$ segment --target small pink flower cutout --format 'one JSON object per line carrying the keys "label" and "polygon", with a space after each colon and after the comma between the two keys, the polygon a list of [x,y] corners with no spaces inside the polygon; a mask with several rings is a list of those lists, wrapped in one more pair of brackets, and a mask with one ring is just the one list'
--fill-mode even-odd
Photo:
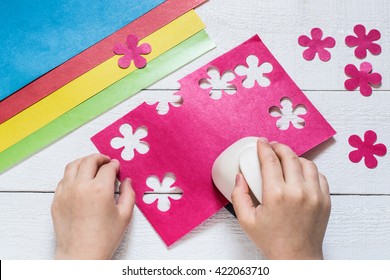
{"label": "small pink flower cutout", "polygon": [[360,87],[360,93],[364,96],[369,96],[373,93],[372,86],[379,86],[382,80],[382,76],[378,73],[373,73],[372,65],[368,62],[363,62],[360,66],[360,72],[353,64],[348,64],[345,68],[345,74],[351,78],[346,80],[344,84],[347,90],[352,91]]}
{"label": "small pink flower cutout", "polygon": [[330,61],[331,57],[331,53],[325,48],[333,48],[336,44],[336,40],[332,37],[327,37],[323,39],[323,31],[319,28],[313,28],[311,31],[311,35],[312,39],[305,35],[301,35],[298,39],[299,45],[303,47],[309,47],[303,53],[303,58],[308,61],[314,60],[316,54],[318,53],[319,59],[324,62]]}
{"label": "small pink flower cutout", "polygon": [[126,69],[130,66],[132,61],[134,61],[135,67],[139,68],[143,68],[147,65],[147,60],[141,55],[148,55],[152,50],[151,46],[147,43],[144,43],[138,46],[139,40],[136,35],[129,35],[126,42],[127,46],[121,43],[117,43],[113,48],[114,53],[118,55],[125,55],[118,60],[118,65],[122,68]]}
{"label": "small pink flower cutout", "polygon": [[357,36],[350,35],[345,38],[345,42],[347,46],[352,47],[356,47],[354,52],[356,57],[360,59],[366,58],[367,54],[367,50],[374,55],[379,55],[381,52],[381,45],[372,42],[379,40],[381,38],[381,34],[377,29],[370,30],[366,36],[366,30],[365,26],[359,24],[354,27],[354,32]]}
{"label": "small pink flower cutout", "polygon": [[384,156],[387,152],[387,147],[383,144],[374,144],[377,140],[377,134],[373,131],[370,130],[365,132],[364,137],[364,142],[360,137],[356,135],[350,136],[348,141],[351,146],[358,149],[353,151],[349,153],[349,158],[351,162],[356,163],[360,162],[364,156],[364,161],[366,166],[371,169],[376,168],[378,164],[378,162],[375,156]]}

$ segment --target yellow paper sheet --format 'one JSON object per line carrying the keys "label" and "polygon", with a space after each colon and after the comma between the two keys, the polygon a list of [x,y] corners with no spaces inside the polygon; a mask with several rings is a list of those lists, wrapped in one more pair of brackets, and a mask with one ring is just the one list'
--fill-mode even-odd
{"label": "yellow paper sheet", "polygon": [[[136,70],[134,63],[127,69],[123,69],[118,66],[118,59],[122,56],[116,55],[78,78],[69,83],[20,113],[0,125],[0,152],[3,151],[44,126],[109,86]],[[152,52],[144,56],[148,62],[159,56],[206,27],[193,10],[184,15],[142,40],[139,44],[148,43],[152,46]],[[127,40],[124,37],[122,44]]]}

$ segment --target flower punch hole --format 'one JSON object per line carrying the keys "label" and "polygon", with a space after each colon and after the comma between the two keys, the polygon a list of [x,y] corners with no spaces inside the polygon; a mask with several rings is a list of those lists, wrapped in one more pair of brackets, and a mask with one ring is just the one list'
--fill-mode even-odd
{"label": "flower punch hole", "polygon": [[371,169],[376,168],[378,164],[378,160],[374,156],[379,156],[381,157],[386,155],[387,149],[385,145],[380,143],[376,144],[377,139],[377,135],[374,131],[370,130],[365,132],[363,141],[358,135],[353,135],[349,137],[348,141],[350,145],[357,149],[350,152],[349,157],[350,161],[354,163],[359,163],[364,157],[364,162],[366,166]]}
{"label": "flower punch hole", "polygon": [[110,145],[115,149],[119,149],[123,148],[121,154],[122,160],[129,161],[133,159],[135,155],[134,150],[141,154],[145,154],[149,151],[149,147],[148,143],[140,140],[144,138],[148,135],[147,128],[142,126],[136,129],[133,134],[133,128],[128,124],[124,124],[120,126],[119,130],[123,137],[116,137],[111,140]]}
{"label": "flower punch hole", "polygon": [[177,186],[173,186],[176,180],[176,176],[172,173],[166,173],[163,178],[161,182],[157,176],[151,176],[146,179],[146,184],[151,191],[146,191],[143,196],[143,201],[147,204],[152,204],[157,200],[157,209],[162,212],[167,212],[171,207],[171,200],[178,200],[182,198],[183,194],[183,190]]}
{"label": "flower punch hole", "polygon": [[224,93],[231,95],[231,94],[235,94],[237,90],[235,85],[231,83],[235,78],[235,74],[230,71],[227,71],[221,74],[219,70],[215,67],[211,67],[207,69],[208,78],[203,78],[199,81],[199,85],[202,89],[209,90],[208,93],[212,99],[217,100],[221,98]]}
{"label": "flower punch hole", "polygon": [[380,87],[382,80],[382,76],[378,73],[373,73],[373,69],[372,65],[368,62],[363,62],[360,66],[360,70],[357,69],[355,65],[349,64],[345,67],[345,74],[351,78],[346,80],[344,84],[346,89],[350,91],[357,90],[355,89],[360,88],[360,93],[364,96],[369,96],[373,93],[372,87]]}
{"label": "flower punch hole", "polygon": [[354,32],[357,36],[350,35],[345,38],[345,44],[349,47],[356,47],[354,53],[357,58],[362,59],[366,58],[367,54],[367,50],[373,55],[379,55],[382,50],[380,45],[373,42],[381,39],[381,34],[377,29],[370,30],[367,35],[365,26],[359,24],[354,27]]}
{"label": "flower punch hole", "polygon": [[144,43],[138,46],[140,40],[134,35],[129,35],[126,41],[126,45],[121,43],[117,43],[113,48],[114,53],[118,55],[124,55],[118,61],[118,66],[125,69],[130,67],[132,60],[136,68],[143,68],[147,65],[147,60],[142,56],[151,53],[152,49],[148,43]]}
{"label": "flower punch hole", "polygon": [[314,59],[317,53],[320,60],[327,63],[331,58],[331,53],[325,48],[331,48],[335,47],[336,43],[335,39],[332,37],[327,37],[322,40],[323,35],[323,31],[319,28],[313,28],[311,31],[311,38],[305,35],[301,35],[298,39],[298,44],[303,47],[308,47],[303,53],[303,58],[308,61],[310,61]]}
{"label": "flower punch hole", "polygon": [[304,115],[308,112],[304,105],[300,104],[294,107],[290,98],[285,97],[281,99],[281,107],[274,106],[269,109],[270,116],[278,118],[275,125],[281,130],[287,130],[291,123],[295,128],[300,129],[304,128],[306,123],[304,119],[299,116]]}
{"label": "flower punch hole", "polygon": [[246,62],[248,66],[240,65],[235,68],[235,73],[240,76],[247,76],[243,81],[243,86],[246,88],[253,88],[257,82],[257,84],[262,87],[268,87],[271,83],[270,79],[264,75],[270,73],[274,70],[272,64],[265,62],[259,65],[259,60],[256,55],[251,55],[247,57]]}
{"label": "flower punch hole", "polygon": [[166,115],[169,111],[171,106],[175,107],[179,107],[183,104],[183,100],[182,96],[178,95],[176,94],[178,93],[172,93],[172,94],[162,100],[158,101],[147,101],[146,103],[149,105],[153,105],[157,103],[156,110],[159,115]]}

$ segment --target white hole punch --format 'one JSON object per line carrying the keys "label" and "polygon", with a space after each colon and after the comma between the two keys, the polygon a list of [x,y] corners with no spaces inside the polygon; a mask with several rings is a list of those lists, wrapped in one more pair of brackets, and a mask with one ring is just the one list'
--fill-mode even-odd
{"label": "white hole punch", "polygon": [[231,195],[235,186],[235,180],[237,173],[241,172],[245,178],[249,186],[254,204],[257,205],[262,203],[262,180],[260,170],[261,166],[258,158],[257,145],[258,137],[247,137],[239,140],[230,146],[223,152],[218,157],[215,161],[212,168],[212,178],[216,186],[223,195],[231,202]]}

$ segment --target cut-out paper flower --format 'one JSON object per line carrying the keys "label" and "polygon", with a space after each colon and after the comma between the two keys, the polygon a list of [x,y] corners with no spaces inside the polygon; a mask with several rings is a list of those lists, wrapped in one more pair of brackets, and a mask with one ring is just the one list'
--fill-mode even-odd
{"label": "cut-out paper flower", "polygon": [[147,65],[147,60],[141,55],[148,55],[152,50],[151,46],[147,43],[144,43],[138,46],[139,40],[136,35],[129,35],[126,41],[126,45],[121,43],[117,43],[113,48],[114,53],[118,55],[124,55],[118,61],[118,65],[122,68],[128,68],[131,64],[133,60],[136,68],[143,68]]}
{"label": "cut-out paper flower", "polygon": [[307,111],[306,107],[302,105],[297,105],[294,109],[291,99],[287,98],[283,98],[281,101],[281,107],[275,106],[271,107],[269,111],[271,116],[279,118],[276,122],[276,126],[281,130],[287,130],[291,123],[294,127],[298,129],[302,129],[305,125],[305,120],[298,116],[302,115],[306,115]]}
{"label": "cut-out paper flower", "polygon": [[371,169],[376,168],[378,164],[378,160],[374,156],[383,156],[387,154],[387,149],[385,145],[380,143],[378,144],[374,144],[377,140],[377,135],[374,131],[370,130],[365,132],[363,141],[358,135],[354,135],[350,136],[348,141],[351,146],[357,149],[349,153],[349,157],[350,161],[354,163],[359,163],[364,157],[364,162],[366,166]]}
{"label": "cut-out paper flower", "polygon": [[259,61],[258,57],[254,55],[247,56],[246,62],[248,66],[240,65],[235,68],[235,73],[240,76],[247,76],[243,82],[243,86],[246,88],[253,88],[257,82],[258,85],[262,87],[268,87],[271,83],[270,79],[263,74],[268,74],[273,71],[273,67],[271,63],[266,62],[259,65]]}
{"label": "cut-out paper flower", "polygon": [[367,54],[367,50],[374,55],[379,55],[382,49],[380,45],[372,42],[379,40],[382,37],[379,31],[375,29],[371,30],[366,34],[366,27],[360,24],[354,27],[354,32],[356,35],[356,37],[351,35],[347,36],[345,40],[346,45],[350,47],[356,47],[354,53],[357,58],[361,59],[366,58]]}
{"label": "cut-out paper flower", "polygon": [[304,47],[308,47],[303,53],[303,58],[308,61],[310,61],[314,59],[317,53],[320,60],[327,63],[331,58],[331,53],[325,48],[331,48],[335,47],[336,43],[335,39],[332,37],[327,37],[322,40],[323,35],[323,31],[319,28],[313,28],[311,31],[311,40],[307,35],[302,35],[298,38],[298,42],[300,46]]}
{"label": "cut-out paper flower", "polygon": [[373,69],[372,65],[368,62],[363,62],[360,66],[360,72],[353,64],[348,64],[345,68],[345,74],[351,78],[346,80],[344,84],[346,89],[350,91],[356,90],[359,86],[360,93],[364,96],[369,96],[373,93],[372,86],[378,86],[381,84],[382,78],[379,73],[372,73]]}
{"label": "cut-out paper flower", "polygon": [[176,186],[172,187],[176,180],[175,176],[171,173],[166,173],[161,183],[157,176],[151,176],[146,180],[146,184],[152,191],[146,191],[143,197],[143,201],[147,204],[153,204],[157,199],[157,207],[161,212],[165,212],[169,210],[171,206],[171,202],[170,199],[177,200],[181,199],[183,195],[183,190]]}
{"label": "cut-out paper flower", "polygon": [[170,106],[170,105],[174,107],[180,107],[183,103],[183,99],[181,96],[174,94],[172,94],[166,99],[158,101],[147,101],[146,103],[149,105],[153,105],[157,103],[157,105],[156,109],[158,114],[161,115],[165,115],[169,112]]}
{"label": "cut-out paper flower", "polygon": [[133,128],[128,124],[124,124],[120,126],[119,130],[123,137],[116,137],[111,140],[110,144],[114,149],[118,149],[123,148],[121,155],[122,159],[128,161],[133,159],[135,154],[134,150],[141,154],[146,154],[149,150],[149,145],[145,142],[140,140],[148,135],[146,127],[138,127],[133,134]]}
{"label": "cut-out paper flower", "polygon": [[232,72],[228,71],[225,72],[221,75],[219,70],[213,67],[212,67],[207,70],[207,73],[210,78],[204,78],[199,81],[199,86],[203,89],[209,89],[209,94],[212,99],[217,100],[221,98],[223,93],[232,94],[236,93],[236,89],[235,85],[231,84],[235,77],[235,76]]}

